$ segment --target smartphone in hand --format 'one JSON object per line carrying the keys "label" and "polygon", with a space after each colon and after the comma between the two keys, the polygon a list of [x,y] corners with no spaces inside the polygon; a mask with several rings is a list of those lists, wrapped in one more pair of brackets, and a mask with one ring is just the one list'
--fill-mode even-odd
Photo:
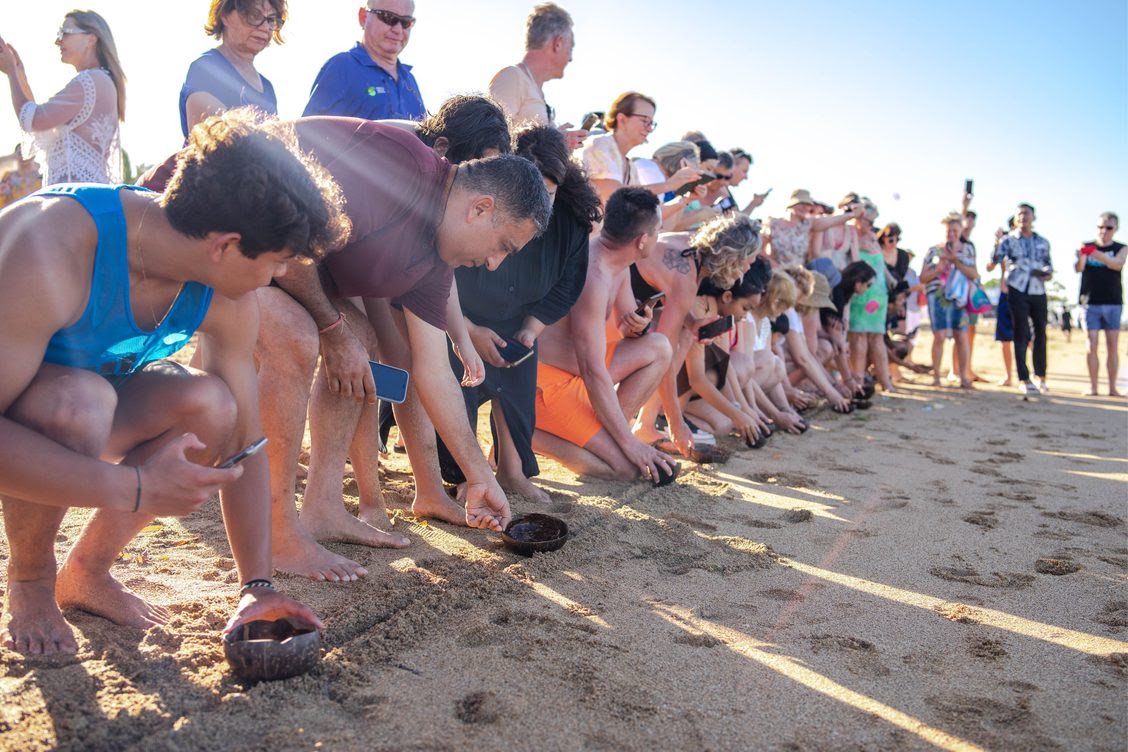
{"label": "smartphone in hand", "polygon": [[969,179],[965,179],[965,194],[969,195],[973,194],[973,180]]}
{"label": "smartphone in hand", "polygon": [[730,330],[733,328],[735,321],[733,315],[728,315],[708,324],[701,326],[698,330],[698,340],[701,341],[710,339]]}
{"label": "smartphone in hand", "polygon": [[374,361],[369,361],[375,383],[377,397],[396,404],[402,403],[406,398],[406,394],[409,381],[409,373],[402,369],[390,366]]}
{"label": "smartphone in hand", "polygon": [[238,452],[226,459],[215,467],[221,469],[228,469],[240,463],[263,448],[268,441],[265,436],[253,442]]}
{"label": "smartphone in hand", "polygon": [[660,301],[665,297],[666,293],[661,291],[651,296],[641,303],[635,311],[636,315],[646,317],[646,309],[654,310]]}
{"label": "smartphone in hand", "polygon": [[499,355],[512,367],[520,364],[532,356],[534,350],[515,340],[507,338],[504,346],[498,348]]}

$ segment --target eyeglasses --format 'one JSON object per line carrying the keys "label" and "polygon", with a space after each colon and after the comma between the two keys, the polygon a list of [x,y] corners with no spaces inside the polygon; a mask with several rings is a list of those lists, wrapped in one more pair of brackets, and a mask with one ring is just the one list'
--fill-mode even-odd
{"label": "eyeglasses", "polygon": [[265,15],[256,10],[250,10],[245,13],[240,14],[243,20],[247,25],[258,28],[268,23],[273,29],[281,29],[285,22],[283,18],[276,14]]}
{"label": "eyeglasses", "polygon": [[715,173],[715,180],[720,181],[726,181],[732,179],[732,174]]}
{"label": "eyeglasses", "polygon": [[398,23],[404,31],[410,30],[416,21],[415,17],[407,16],[403,16],[387,10],[366,8],[368,16],[375,15],[380,22],[390,27],[394,27]]}
{"label": "eyeglasses", "polygon": [[652,130],[657,128],[658,126],[657,122],[653,120],[650,116],[632,113],[626,113],[626,117],[638,117],[642,122],[644,127],[650,128]]}
{"label": "eyeglasses", "polygon": [[60,28],[57,32],[55,42],[61,42],[65,36],[93,33],[82,29],[76,29]]}

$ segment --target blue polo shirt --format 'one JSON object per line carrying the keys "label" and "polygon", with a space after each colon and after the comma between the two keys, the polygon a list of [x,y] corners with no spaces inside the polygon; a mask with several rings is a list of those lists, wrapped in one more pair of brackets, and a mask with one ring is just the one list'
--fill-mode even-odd
{"label": "blue polo shirt", "polygon": [[352,50],[335,55],[325,63],[314,82],[304,116],[330,115],[363,118],[371,120],[401,119],[406,120],[422,120],[427,114],[416,82],[409,66],[397,61],[397,81],[374,61],[359,41]]}

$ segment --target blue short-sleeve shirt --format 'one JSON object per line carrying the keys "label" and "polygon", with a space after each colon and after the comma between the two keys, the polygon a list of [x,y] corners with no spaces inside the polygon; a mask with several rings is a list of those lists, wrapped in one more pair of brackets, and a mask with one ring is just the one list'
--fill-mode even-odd
{"label": "blue short-sleeve shirt", "polygon": [[353,49],[333,56],[323,66],[314,82],[304,116],[332,115],[378,120],[398,119],[405,120],[422,120],[427,114],[410,66],[397,61],[397,79],[393,77],[373,60],[361,43],[357,43]]}

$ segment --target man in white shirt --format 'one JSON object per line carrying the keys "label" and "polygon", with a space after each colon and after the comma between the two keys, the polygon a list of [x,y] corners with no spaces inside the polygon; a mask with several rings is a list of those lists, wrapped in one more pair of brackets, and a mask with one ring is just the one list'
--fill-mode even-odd
{"label": "man in white shirt", "polygon": [[[526,22],[526,53],[519,64],[501,69],[492,79],[489,86],[489,93],[516,125],[531,122],[541,125],[555,126],[554,112],[546,103],[542,87],[546,81],[562,78],[566,67],[571,62],[574,43],[571,17],[565,10],[552,3],[543,3],[534,8]],[[565,135],[570,150],[577,149],[587,135],[587,130],[573,130],[571,122],[558,126]]]}

